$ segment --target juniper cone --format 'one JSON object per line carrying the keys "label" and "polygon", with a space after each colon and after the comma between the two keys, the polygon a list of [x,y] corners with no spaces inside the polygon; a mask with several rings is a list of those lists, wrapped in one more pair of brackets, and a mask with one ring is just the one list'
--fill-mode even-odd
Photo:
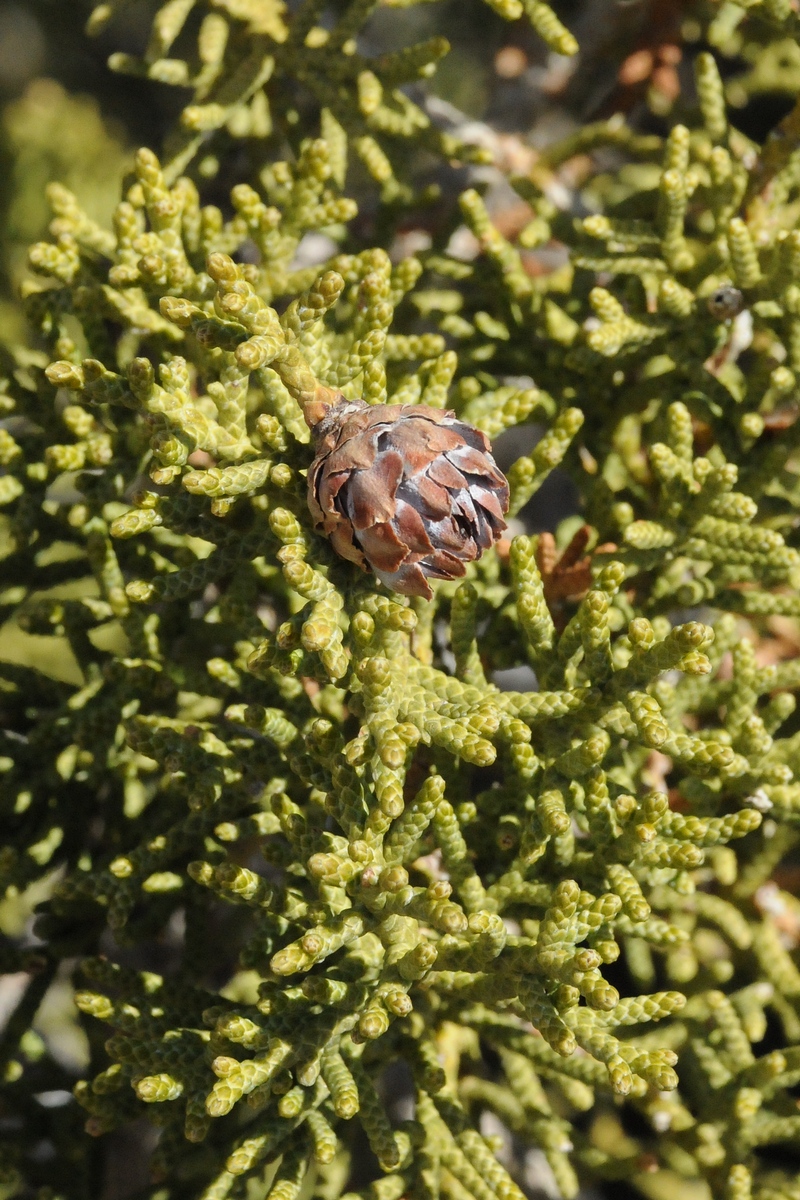
{"label": "juniper cone", "polygon": [[509,485],[490,454],[490,443],[483,433],[456,418],[455,413],[425,406],[369,405],[362,401],[343,401],[331,407],[313,429],[317,454],[308,473],[308,500],[316,526],[328,535],[337,553],[366,570],[368,565],[385,585],[396,592],[432,598],[429,578],[450,579],[465,575],[465,564],[479,558],[507,527],[503,517],[509,502]]}

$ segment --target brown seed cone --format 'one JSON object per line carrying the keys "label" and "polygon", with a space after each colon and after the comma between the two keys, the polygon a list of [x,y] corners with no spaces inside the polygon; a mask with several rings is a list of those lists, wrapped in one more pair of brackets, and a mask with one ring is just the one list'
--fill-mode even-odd
{"label": "brown seed cone", "polygon": [[451,579],[465,575],[465,564],[480,557],[507,527],[502,515],[508,510],[509,492],[507,481],[494,462],[487,437],[449,412],[425,406],[368,405],[362,401],[344,401],[331,408],[313,429],[317,453],[308,473],[308,503],[317,528],[327,534],[338,554],[366,569],[370,566],[381,581],[395,592],[432,598],[428,578]]}

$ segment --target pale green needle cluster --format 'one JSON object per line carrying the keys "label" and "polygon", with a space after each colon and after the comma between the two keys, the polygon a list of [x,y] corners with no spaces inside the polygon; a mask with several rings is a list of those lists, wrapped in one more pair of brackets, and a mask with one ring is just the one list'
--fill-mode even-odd
{"label": "pale green needle cluster", "polygon": [[[292,12],[276,0],[171,0],[158,11],[143,61],[116,55],[115,66],[195,89],[166,161],[140,149],[109,229],[92,219],[64,186],[51,187],[52,239],[32,246],[25,300],[35,348],[3,350],[0,438],[4,620],[62,654],[60,673],[0,660],[0,871],[6,904],[43,901],[31,937],[3,939],[2,970],[29,980],[0,1044],[10,1104],[20,1106],[22,1133],[0,1131],[0,1186],[38,1200],[96,1200],[103,1136],[145,1116],[159,1130],[148,1200],[521,1200],[534,1168],[566,1200],[583,1186],[679,1189],[718,1200],[797,1200],[800,1057],[800,905],[793,894],[800,817],[799,598],[800,174],[792,154],[756,147],[730,126],[715,58],[696,56],[698,116],[659,138],[607,120],[549,148],[514,185],[531,210],[519,236],[499,232],[477,187],[465,190],[447,233],[473,234],[473,257],[455,255],[459,239],[407,256],[372,245],[345,229],[358,213],[345,188],[349,150],[359,155],[402,221],[413,191],[384,147],[400,138],[451,158],[460,152],[400,89],[444,52],[439,42],[366,61],[354,41],[376,4],[352,0],[324,24],[325,4],[307,0]],[[520,525],[429,602],[397,596],[335,552],[311,524],[304,479],[314,453],[306,415],[336,397],[447,407],[494,439],[536,424],[540,440],[510,464],[511,512],[555,528],[555,538]],[[57,1086],[32,1021],[57,973],[74,978],[91,1062],[53,1139],[57,1163],[38,1157],[33,1095]],[[203,203],[203,172],[182,174],[214,131],[266,140],[276,101],[291,82],[310,88],[321,112],[279,118],[304,129],[295,154],[264,159],[256,185],[234,181],[226,209]],[[539,0],[490,0],[503,18],[527,17],[559,54],[574,52],[572,36]],[[582,218],[558,204],[564,163],[588,161]],[[551,519],[542,485],[555,473],[571,478],[578,499],[572,516]],[[773,39],[794,37],[796,16],[776,1],[750,7],[779,23]],[[309,266],[304,237],[324,231],[335,252]],[[197,62],[169,56],[183,28],[197,31]],[[174,947],[163,972],[141,967],[158,942]],[[545,270],[536,253],[557,240],[563,265]],[[122,4],[101,4],[89,23],[99,30]]]}
{"label": "pale green needle cluster", "polygon": [[[359,0],[336,13],[332,22],[327,0],[304,0],[291,15],[285,0],[166,0],[154,15],[148,44],[141,57],[115,52],[108,61],[113,70],[192,90],[192,102],[183,109],[179,125],[167,149],[166,174],[171,181],[202,150],[201,172],[208,177],[217,173],[219,148],[229,139],[265,139],[275,135],[294,142],[309,99],[313,102],[334,157],[336,178],[344,184],[348,145],[380,189],[383,203],[407,201],[414,195],[410,182],[397,177],[395,166],[408,145],[467,162],[488,161],[484,151],[436,128],[427,112],[407,94],[406,85],[431,77],[450,44],[441,35],[373,58],[363,54],[358,37],[375,11],[383,7],[410,8],[426,0]],[[555,54],[574,56],[579,43],[544,0],[486,0],[487,6],[507,21],[525,18]],[[129,0],[113,0],[94,6],[86,31],[95,36],[110,26]]]}
{"label": "pale green needle cluster", "polygon": [[[112,70],[191,90],[192,102],[186,105],[168,145],[164,169],[171,182],[201,152],[201,173],[208,178],[219,171],[219,153],[231,139],[265,139],[275,136],[295,141],[309,100],[314,106],[331,149],[335,177],[344,184],[350,150],[380,187],[384,203],[410,199],[414,189],[396,176],[394,163],[409,143],[463,161],[486,161],[481,151],[434,127],[427,113],[402,90],[406,85],[431,76],[450,45],[440,36],[372,59],[359,51],[358,36],[381,0],[359,0],[340,12],[332,27],[326,0],[305,0],[290,17],[285,0],[167,0],[154,15],[149,41],[142,57],[117,52],[108,60]],[[575,54],[578,45],[543,0],[524,0],[531,21],[542,37],[560,53]],[[86,32],[97,35],[111,25],[128,0],[95,5]],[[522,0],[511,0],[511,4],[491,5],[509,20],[523,15]],[[189,30],[191,42],[184,59],[175,48],[186,46]]]}

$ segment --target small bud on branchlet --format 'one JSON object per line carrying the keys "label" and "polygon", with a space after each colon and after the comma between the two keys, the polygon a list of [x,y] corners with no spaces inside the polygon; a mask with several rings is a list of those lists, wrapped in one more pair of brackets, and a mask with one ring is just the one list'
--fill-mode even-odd
{"label": "small bud on branchlet", "polygon": [[424,406],[368,405],[362,401],[342,402],[331,408],[313,429],[317,452],[308,474],[308,501],[317,528],[328,534],[337,553],[364,568],[371,567],[380,580],[395,592],[432,598],[429,578],[450,579],[465,575],[465,564],[479,558],[507,528],[502,516],[508,511],[509,493],[507,481],[494,462],[486,435],[456,418],[453,412]]}
{"label": "small bud on branchlet", "polygon": [[719,320],[725,320],[734,318],[741,312],[744,306],[744,298],[740,289],[728,284],[719,286],[708,298],[707,303],[708,309],[712,316]]}

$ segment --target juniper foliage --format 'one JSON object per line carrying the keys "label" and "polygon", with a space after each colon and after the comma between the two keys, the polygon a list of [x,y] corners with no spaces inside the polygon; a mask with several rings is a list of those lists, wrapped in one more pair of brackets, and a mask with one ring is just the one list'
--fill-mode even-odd
{"label": "juniper foliage", "polygon": [[[83,1200],[99,1197],[105,1135],[144,1116],[160,1131],[146,1195],[154,1200],[356,1200],[519,1200],[532,1163],[545,1161],[563,1198],[620,1179],[649,1196],[657,1183],[727,1200],[795,1200],[800,1066],[800,908],[790,889],[800,810],[799,660],[761,652],[799,611],[797,373],[800,369],[800,177],[795,111],[761,148],[731,126],[715,56],[696,56],[697,99],[661,138],[611,118],[550,147],[511,183],[531,209],[522,233],[507,240],[472,187],[428,251],[390,258],[393,233],[426,200],[409,169],[411,147],[467,163],[488,155],[439,131],[402,85],[429,74],[446,47],[441,38],[371,61],[356,40],[377,2],[306,0],[290,13],[278,0],[170,0],[156,12],[145,58],[114,56],[113,67],[195,90],[163,159],[142,148],[109,229],[93,221],[63,185],[50,186],[51,240],[33,246],[24,300],[33,342],[3,351],[0,500],[4,516],[2,615],[30,634],[69,647],[73,683],[32,667],[0,662],[3,882],[7,900],[39,902],[34,939],[3,939],[2,969],[27,983],[1,1040],[10,1123],[0,1131],[4,1196]],[[323,388],[371,401],[447,406],[493,438],[536,420],[544,436],[509,468],[513,512],[521,511],[557,467],[576,482],[583,514],[538,537],[519,533],[425,601],[393,597],[314,534],[304,495],[312,448],[300,407]],[[72,1104],[46,1109],[35,1099],[68,1078],[31,1027],[43,996],[70,975],[92,1058]],[[748,52],[755,72],[798,36],[791,5],[771,0],[698,15],[716,54]],[[355,156],[379,185],[387,225],[383,246],[359,245],[347,180]],[[232,180],[229,214],[202,202],[202,188],[238,137],[259,160],[248,182]],[[527,19],[559,54],[575,52],[573,37],[541,0],[489,0],[498,15]],[[584,191],[597,211],[583,218],[559,206],[559,172],[579,155],[594,165]],[[341,250],[310,268],[297,255],[304,235],[324,230]],[[553,240],[570,251],[557,270],[533,271],[531,254]],[[495,672],[529,664],[535,690],[500,690]],[[167,932],[180,949],[162,975],[146,954]],[[185,58],[170,56],[187,20],[196,33]],[[122,2],[97,6],[90,31],[113,19]],[[391,1100],[400,1079],[410,1101],[403,1113]]]}

